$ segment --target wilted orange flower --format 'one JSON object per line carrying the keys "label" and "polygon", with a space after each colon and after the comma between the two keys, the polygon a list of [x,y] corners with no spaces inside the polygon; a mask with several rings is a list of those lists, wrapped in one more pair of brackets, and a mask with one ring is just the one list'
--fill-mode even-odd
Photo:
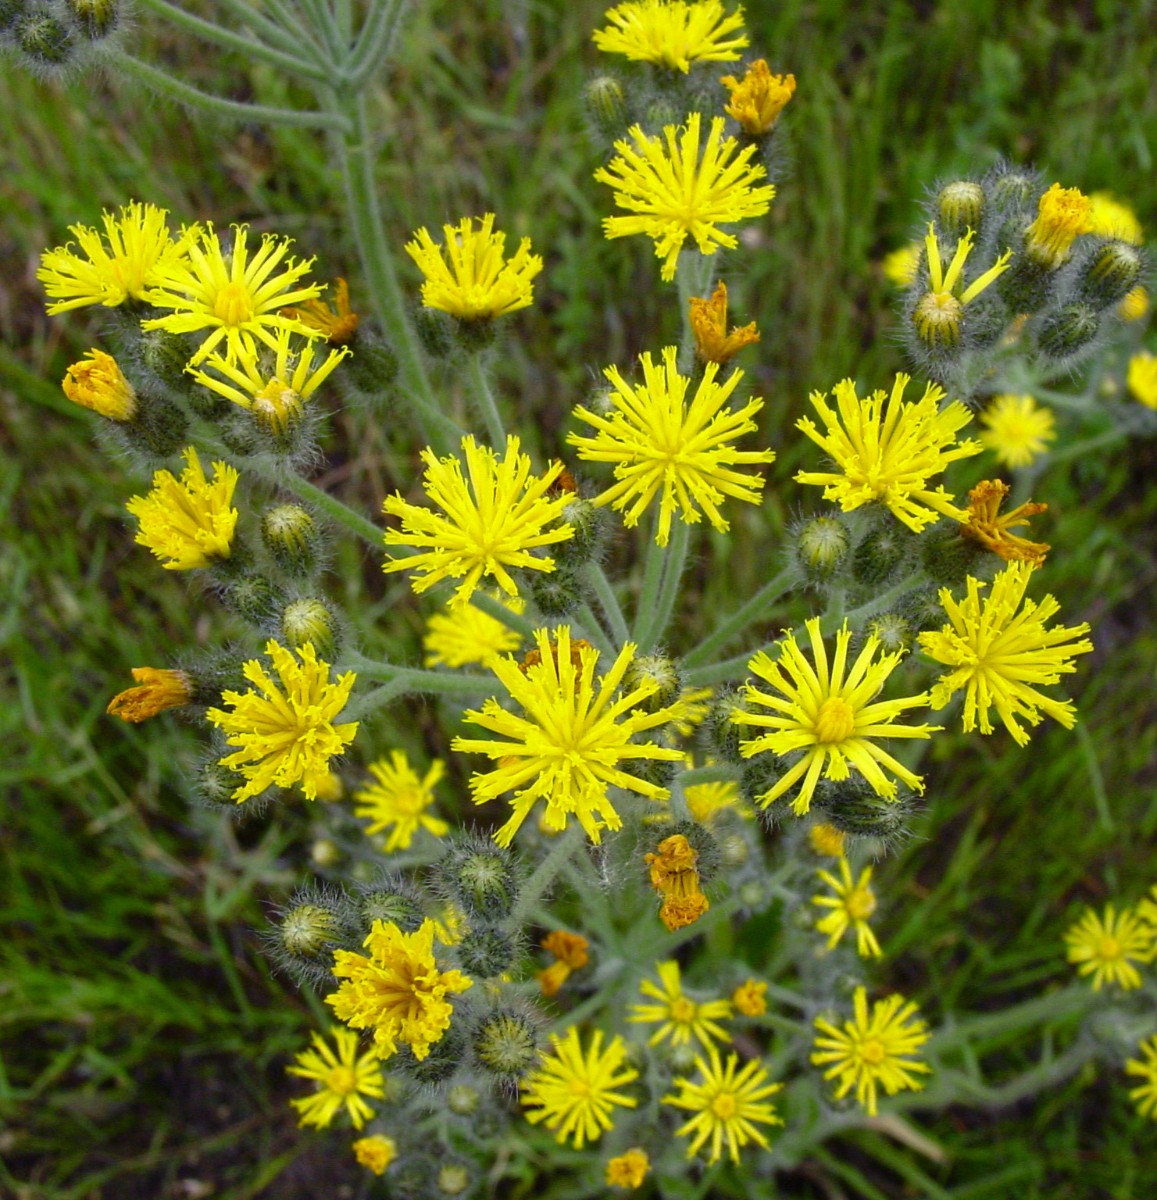
{"label": "wilted orange flower", "polygon": [[691,297],[689,301],[690,321],[695,340],[697,356],[704,361],[724,364],[745,347],[759,341],[760,336],[755,321],[727,332],[728,294],[726,284],[720,280],[710,298]]}
{"label": "wilted orange flower", "polygon": [[963,535],[977,542],[1006,561],[1026,561],[1037,567],[1043,563],[1050,548],[1047,544],[1032,542],[1012,532],[1013,527],[1029,525],[1029,518],[1047,510],[1047,504],[1030,502],[1020,505],[1002,516],[998,511],[1010,492],[1009,486],[1000,480],[988,480],[977,484],[969,493],[969,505],[966,518],[961,531]]}

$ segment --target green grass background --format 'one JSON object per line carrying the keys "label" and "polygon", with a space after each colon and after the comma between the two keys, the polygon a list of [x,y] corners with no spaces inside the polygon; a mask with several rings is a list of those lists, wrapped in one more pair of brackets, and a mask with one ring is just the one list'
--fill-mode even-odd
{"label": "green grass background", "polygon": [[[0,81],[0,706],[0,1040],[0,1194],[31,1200],[342,1195],[360,1179],[324,1141],[295,1130],[282,1068],[315,1018],[295,988],[270,974],[253,937],[269,896],[281,896],[304,871],[319,817],[299,810],[237,826],[187,803],[174,764],[192,761],[196,736],[166,717],[132,729],[102,713],[133,665],[166,663],[174,648],[210,644],[232,628],[214,605],[132,545],[121,506],[144,483],[93,444],[93,421],[59,394],[63,369],[100,336],[100,315],[48,321],[33,274],[39,249],[64,241],[66,226],[134,196],[188,217],[247,221],[298,237],[328,275],[351,272],[352,257],[320,136],[206,123],[101,73],[65,86],[37,82],[6,61]],[[803,439],[790,431],[808,392],[851,374],[875,384],[903,365],[878,259],[908,237],[933,181],[1007,156],[1085,190],[1111,189],[1157,232],[1157,51],[1153,2],[848,4],[845,0],[749,4],[753,45],[800,82],[787,120],[790,172],[732,295],[738,317],[758,320],[764,337],[752,368],[771,443],[790,467]],[[1157,710],[1154,694],[1154,444],[1138,443],[1045,470],[1034,490],[1050,502],[1048,584],[1069,623],[1089,619],[1097,646],[1071,685],[1088,739],[1046,726],[1022,752],[1003,737],[936,739],[919,838],[880,868],[888,978],[934,1011],[991,1009],[1068,976],[1058,938],[1079,900],[1134,899],[1153,881]],[[416,6],[399,65],[373,91],[384,142],[379,176],[396,244],[415,228],[490,208],[548,258],[538,305],[518,319],[497,374],[506,400],[556,450],[594,371],[664,343],[678,326],[671,288],[660,288],[649,243],[600,238],[609,197],[590,177],[600,153],[584,134],[581,87],[599,60],[588,39],[603,10],[597,3],[473,2]],[[1117,1071],[1089,1071],[1058,1090],[994,1114],[959,1108],[928,1119],[944,1162],[849,1139],[830,1146],[811,1176],[784,1181],[784,1196],[1137,1199],[1157,1194],[1157,1137],[1132,1111]],[[733,543],[712,542],[726,568],[692,576],[683,619],[693,627],[752,591],[789,516],[808,501],[788,482],[738,521]],[[403,466],[407,443],[394,415],[349,411],[332,423],[328,483],[371,512]],[[133,36],[145,57],[235,98],[302,99],[295,86],[147,20]],[[371,604],[410,639],[417,621],[387,588],[374,557],[350,545],[337,557],[336,590],[347,603]],[[1030,1062],[1038,1048],[1009,1045],[990,1063],[997,1072]]]}

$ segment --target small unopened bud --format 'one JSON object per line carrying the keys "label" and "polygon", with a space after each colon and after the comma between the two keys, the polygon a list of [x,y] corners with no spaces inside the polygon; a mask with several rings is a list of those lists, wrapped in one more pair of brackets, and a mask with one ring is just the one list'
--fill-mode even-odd
{"label": "small unopened bud", "polygon": [[66,0],[66,9],[83,36],[92,41],[100,40],[108,36],[117,25],[120,14],[120,0]]}
{"label": "small unopened bud", "polygon": [[167,386],[193,397],[214,397],[211,403],[214,412],[230,402],[216,393],[200,387],[190,388],[191,380],[185,369],[195,350],[185,335],[173,334],[163,330],[140,331],[137,343],[141,359],[146,367]]}
{"label": "small unopened bud", "polygon": [[937,212],[939,223],[949,236],[962,237],[969,228],[975,230],[979,229],[985,210],[985,192],[980,184],[972,181],[960,180],[949,184],[942,188],[937,198]]}
{"label": "small unopened bud", "polygon": [[77,48],[75,35],[71,27],[46,5],[38,5],[29,8],[13,22],[12,31],[17,45],[33,68],[57,68],[65,65],[74,57]]}
{"label": "small unopened bud", "polygon": [[916,538],[897,522],[888,520],[869,532],[856,548],[853,557],[853,574],[857,582],[869,587],[881,584],[888,580],[911,560]]}
{"label": "small unopened bud", "polygon": [[493,979],[510,970],[516,962],[521,952],[520,940],[495,925],[480,923],[471,927],[458,944],[457,951],[463,969],[469,977],[483,979]]}
{"label": "small unopened bud", "polygon": [[796,531],[794,551],[797,564],[806,577],[812,582],[826,582],[836,575],[847,559],[851,541],[846,520],[841,516],[832,515],[815,517],[802,523]]}
{"label": "small unopened bud", "polygon": [[735,711],[742,706],[742,692],[734,686],[722,687],[711,703],[703,725],[709,744],[713,752],[725,761],[736,764],[745,762],[740,750],[740,745],[743,735],[741,728],[731,719]]}
{"label": "small unopened bud", "polygon": [[299,650],[307,644],[312,644],[320,657],[330,662],[335,657],[339,640],[339,625],[334,613],[329,605],[319,599],[308,597],[292,601],[283,611],[281,617],[281,632],[286,643],[291,647]]}
{"label": "small unopened bud", "polygon": [[310,576],[316,569],[318,561],[319,539],[317,524],[310,512],[299,504],[286,503],[273,506],[265,510],[261,519],[261,532],[264,543],[277,565],[288,574],[303,578]]}
{"label": "small unopened bud", "polygon": [[286,604],[286,598],[283,591],[264,576],[258,575],[246,575],[230,581],[222,597],[225,606],[259,628],[267,628],[276,623]]}
{"label": "small unopened bud", "polygon": [[458,1161],[441,1166],[436,1178],[436,1185],[439,1193],[449,1196],[458,1196],[465,1192],[471,1185],[471,1176],[467,1167]]}
{"label": "small unopened bud", "polygon": [[302,426],[305,416],[305,405],[301,395],[295,390],[276,378],[268,383],[254,398],[251,411],[260,429],[270,435],[278,448],[290,450],[295,444],[297,435]]}
{"label": "small unopened bud", "polygon": [[553,547],[553,555],[557,562],[569,567],[577,568],[591,560],[599,550],[607,528],[606,510],[597,507],[589,500],[575,495],[562,512],[561,521],[573,530],[571,538]]}
{"label": "small unopened bud", "polygon": [[453,319],[444,311],[427,308],[423,306],[413,312],[412,317],[415,330],[424,350],[433,359],[448,358],[454,350],[455,344]]}
{"label": "small unopened bud", "polygon": [[343,369],[347,377],[360,392],[373,395],[386,391],[396,378],[398,370],[397,356],[390,344],[377,334],[359,328],[351,345],[353,353],[343,361]]}
{"label": "small unopened bud", "polygon": [[911,622],[899,611],[893,610],[881,614],[869,620],[865,629],[867,634],[876,638],[883,653],[888,654],[903,652],[910,649],[913,641],[914,631]]}
{"label": "small unopened bud", "polygon": [[491,839],[465,833],[446,839],[446,853],[434,866],[434,877],[439,891],[471,919],[503,920],[512,910],[518,896],[522,875],[517,859],[510,851],[496,846]]}
{"label": "small unopened bud", "polygon": [[538,1032],[536,1023],[526,1012],[513,1008],[500,1008],[480,1020],[473,1031],[470,1040],[475,1060],[482,1069],[503,1084],[510,1085],[517,1084],[538,1062]]}
{"label": "small unopened bud", "polygon": [[529,582],[529,588],[533,601],[544,617],[549,619],[564,618],[574,613],[586,599],[587,590],[579,572],[572,568],[556,565],[555,570],[549,573],[540,571],[527,572],[534,576]]}
{"label": "small unopened bud", "polygon": [[917,335],[926,346],[942,349],[950,349],[960,345],[965,307],[958,298],[946,291],[925,293],[917,303],[912,315],[912,319]]}
{"label": "small unopened bud", "polygon": [[345,895],[338,889],[326,886],[304,888],[295,893],[286,905],[278,910],[268,932],[263,936],[278,965],[286,969],[300,982],[320,983],[330,978],[334,949],[351,947],[348,905]]}
{"label": "small unopened bud", "polygon": [[[762,807],[762,797],[771,790],[781,775],[777,756],[766,754],[760,754],[746,761],[740,780],[740,794],[747,803],[755,807]],[[778,814],[782,806],[772,806],[768,811],[773,817]]]}
{"label": "small unopened bud", "polygon": [[628,117],[625,92],[619,80],[612,75],[600,75],[591,79],[584,90],[584,97],[592,121],[599,133],[608,138],[620,137],[628,125]]}
{"label": "small unopened bud", "polygon": [[994,206],[1003,209],[1022,209],[1028,206],[1037,189],[1037,177],[1031,172],[1015,167],[1004,165],[996,168],[986,179],[986,188],[988,196]]}
{"label": "small unopened bud", "polygon": [[467,1051],[466,1041],[461,1032],[452,1028],[437,1042],[431,1045],[426,1056],[419,1060],[408,1046],[404,1047],[390,1063],[419,1083],[430,1085],[443,1084],[457,1072]]}
{"label": "small unopened bud", "polygon": [[1120,303],[1134,287],[1140,275],[1143,263],[1141,252],[1138,248],[1124,241],[1114,240],[1105,244],[1095,254],[1084,270],[1078,286],[1081,298],[1101,309]]}
{"label": "small unopened bud", "polygon": [[425,916],[417,891],[413,886],[399,876],[384,872],[372,881],[359,887],[351,899],[364,937],[371,931],[374,921],[396,924],[403,933],[412,933],[420,927]]}
{"label": "small unopened bud", "polygon": [[320,838],[315,840],[310,849],[310,859],[317,868],[326,869],[334,867],[341,861],[342,855],[341,849],[336,842],[328,838]]}
{"label": "small unopened bud", "polygon": [[917,589],[906,596],[901,603],[900,610],[915,632],[922,632],[941,628],[947,620],[946,614],[939,597],[939,589],[931,587]]}
{"label": "small unopened bud", "polygon": [[891,845],[897,844],[907,836],[909,823],[916,808],[910,796],[903,792],[893,801],[876,795],[868,784],[853,779],[842,783],[826,784],[816,791],[816,802],[829,822],[837,829],[846,834],[878,838]]}
{"label": "small unopened bud", "polygon": [[753,880],[743,884],[740,888],[738,893],[741,904],[745,907],[751,909],[760,909],[766,902],[768,897],[766,888],[761,882]]}
{"label": "small unopened bud", "polygon": [[1096,338],[1101,326],[1100,314],[1090,305],[1079,301],[1063,306],[1054,313],[1044,319],[1037,336],[1038,347],[1049,357],[1062,360],[1080,353]]}
{"label": "small unopened bud", "polygon": [[725,866],[739,866],[746,862],[749,856],[749,848],[745,839],[740,834],[730,834],[721,839],[719,846],[721,859]]}
{"label": "small unopened bud", "polygon": [[474,1088],[464,1084],[459,1084],[448,1089],[446,1096],[446,1103],[451,1112],[463,1116],[469,1116],[475,1112],[481,1099],[480,1093]]}
{"label": "small unopened bud", "polygon": [[640,702],[640,707],[652,712],[673,703],[683,689],[684,677],[677,660],[661,655],[645,655],[634,658],[627,670],[623,682],[624,693],[651,684],[655,689],[648,698]]}
{"label": "small unopened bud", "polygon": [[947,586],[961,585],[967,575],[972,572],[984,551],[978,542],[963,536],[961,526],[957,521],[945,520],[936,523],[933,527],[923,532],[919,539],[920,561],[925,572],[933,582]]}

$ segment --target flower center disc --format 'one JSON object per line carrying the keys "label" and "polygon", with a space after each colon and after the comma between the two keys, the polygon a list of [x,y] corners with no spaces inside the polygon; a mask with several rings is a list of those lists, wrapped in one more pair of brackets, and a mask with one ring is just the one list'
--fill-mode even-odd
{"label": "flower center disc", "polygon": [[252,319],[253,315],[252,299],[249,290],[242,284],[230,282],[220,289],[214,301],[214,314],[225,326],[239,326]]}
{"label": "flower center disc", "polygon": [[883,1062],[886,1055],[885,1046],[877,1039],[871,1039],[863,1043],[860,1047],[860,1056],[863,1062],[876,1067]]}
{"label": "flower center disc", "polygon": [[829,697],[821,705],[817,714],[815,725],[815,735],[818,743],[829,744],[838,743],[846,740],[853,733],[855,726],[855,715],[850,705],[840,697]]}
{"label": "flower center disc", "polygon": [[846,910],[853,920],[863,920],[871,916],[876,908],[876,900],[869,888],[856,888],[846,899]]}
{"label": "flower center disc", "polygon": [[679,1023],[685,1024],[689,1023],[695,1018],[696,1006],[694,1002],[685,997],[680,996],[672,1002],[670,1011],[672,1020]]}
{"label": "flower center disc", "polygon": [[1104,960],[1113,960],[1121,957],[1122,950],[1121,945],[1117,938],[1111,936],[1107,936],[1101,939],[1098,948],[1098,956]]}
{"label": "flower center disc", "polygon": [[737,1109],[736,1101],[733,1095],[725,1093],[717,1096],[712,1102],[711,1109],[714,1115],[721,1120],[726,1121],[734,1117]]}
{"label": "flower center disc", "polygon": [[346,1096],[356,1091],[357,1083],[355,1072],[351,1068],[343,1066],[333,1067],[326,1075],[324,1082],[326,1089],[340,1096]]}

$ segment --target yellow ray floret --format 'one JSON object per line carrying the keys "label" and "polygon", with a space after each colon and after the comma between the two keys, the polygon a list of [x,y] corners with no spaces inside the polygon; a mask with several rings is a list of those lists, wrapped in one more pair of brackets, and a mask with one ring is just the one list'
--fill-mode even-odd
{"label": "yellow ray floret", "polygon": [[175,334],[205,332],[204,339],[190,362],[199,364],[224,343],[224,358],[232,362],[241,357],[256,355],[259,342],[277,352],[276,331],[287,330],[309,337],[320,337],[319,331],[281,312],[283,308],[320,296],[321,287],[304,281],[314,260],[297,260],[288,256],[291,239],[265,234],[255,251],[249,245],[248,226],[234,226],[232,248],[225,248],[212,225],[197,231],[181,259],[158,270],[158,283],[146,293],[146,300],[158,308],[173,310],[167,315],[142,322],[142,329],[161,329]]}
{"label": "yellow ray floret", "polygon": [[1157,410],[1157,357],[1146,351],[1142,351],[1130,357],[1127,373],[1127,386],[1130,393],[1139,403],[1151,409]]}
{"label": "yellow ray floret", "polygon": [[920,400],[912,404],[902,398],[910,376],[897,374],[890,396],[880,389],[864,399],[857,397],[855,382],[848,378],[835,386],[836,411],[828,407],[826,394],[815,392],[810,398],[827,431],[821,434],[809,417],[800,418],[796,426],[831,457],[839,471],[796,473],[796,482],[824,487],[824,499],[838,502],[845,513],[870,502],[883,502],[896,517],[916,533],[935,521],[938,513],[962,521],[965,515],[941,485],[932,491],[928,481],[943,472],[950,463],[980,453],[982,446],[971,439],[956,444],[956,435],[972,418],[967,408],[957,400],[940,409],[944,393],[936,384],[929,384]]}
{"label": "yellow ray floret", "polygon": [[994,397],[979,419],[984,429],[979,436],[983,446],[994,451],[998,461],[1011,468],[1027,467],[1040,455],[1047,451],[1048,444],[1056,439],[1054,415],[1051,410],[1037,404],[1031,395],[1000,394]]}
{"label": "yellow ray floret", "polygon": [[207,480],[194,447],[188,446],[183,453],[187,465],[178,480],[169,470],[156,471],[149,494],[130,498],[125,507],[139,521],[139,528],[134,540],[149,549],[167,570],[186,570],[208,567],[215,561],[229,557],[238,514],[231,501],[239,476],[235,469],[223,462],[213,462],[214,479]]}
{"label": "yellow ray floret", "polygon": [[763,406],[759,398],[750,399],[741,409],[732,409],[726,404],[744,374],[736,370],[721,384],[716,382],[719,366],[708,362],[691,401],[686,402],[690,379],[677,371],[675,346],[662,350],[663,365],[656,365],[648,352],[640,357],[645,378],[641,385],[630,386],[612,365],[603,372],[614,387],[608,398],[613,410],[605,417],[579,405],[575,415],[596,430],[595,436],[567,435],[583,460],[613,463],[617,482],[593,500],[624,512],[624,524],[632,528],[658,494],[657,545],[667,545],[675,511],[687,525],[698,522],[703,511],[716,529],[725,533],[729,527],[718,508],[726,496],[759,504],[762,478],[733,469],[737,466],[770,463],[775,459],[774,451],[738,451],[730,444],[744,434],[758,430],[752,418]]}
{"label": "yellow ray floret", "polygon": [[70,366],[62,383],[63,391],[69,400],[110,419],[120,422],[131,421],[136,415],[138,406],[135,390],[113,357],[95,348],[89,351],[89,357]]}
{"label": "yellow ray floret", "polygon": [[978,727],[982,735],[994,732],[989,713],[993,707],[1018,745],[1026,745],[1030,736],[1017,719],[1022,717],[1035,727],[1047,714],[1069,729],[1076,723],[1076,709],[1070,701],[1058,701],[1041,693],[1036,687],[1056,684],[1061,676],[1077,670],[1070,658],[1094,650],[1090,640],[1073,641],[1090,630],[1088,624],[1047,629],[1044,624],[1060,610],[1056,598],[1047,594],[1039,604],[1024,597],[1034,567],[1028,562],[1011,562],[994,580],[987,598],[980,595],[986,584],[968,576],[966,597],[958,602],[946,587],[938,594],[950,622],[938,630],[919,634],[919,642],[926,654],[936,662],[952,668],[931,690],[932,707],[942,709],[957,690],[966,689],[962,726],[967,733]]}
{"label": "yellow ray floret", "polygon": [[530,457],[520,452],[520,439],[509,436],[503,457],[468,436],[461,440],[466,472],[457,456],[438,459],[429,447],[421,453],[426,466],[422,488],[441,513],[413,505],[397,494],[384,500],[384,512],[402,519],[403,529],[386,531],[386,546],[408,546],[422,551],[409,557],[388,559],[383,568],[388,573],[409,569],[424,573],[412,581],[413,591],[420,593],[446,578],[463,578],[451,602],[453,608],[467,603],[485,575],[492,576],[507,595],[515,598],[518,589],[507,568],[554,571],[554,560],[532,552],[573,536],[573,527],[559,520],[572,499],[570,493],[549,496],[551,486],[564,469],[558,461],[541,476],[532,475]]}
{"label": "yellow ray floret", "polygon": [[350,352],[346,347],[332,349],[315,366],[313,345],[291,330],[280,328],[273,330],[270,346],[241,351],[232,359],[213,354],[203,364],[215,374],[202,369],[189,372],[198,383],[237,405],[256,414],[275,432],[283,433],[303,415],[304,405]]}
{"label": "yellow ray floret", "polygon": [[822,1018],[815,1020],[817,1034],[811,1059],[813,1065],[829,1067],[823,1074],[826,1080],[839,1079],[835,1099],[840,1100],[855,1088],[857,1102],[872,1116],[877,1115],[879,1086],[890,1096],[902,1090],[920,1090],[924,1085],[915,1075],[929,1073],[932,1068],[914,1057],[931,1036],[924,1022],[918,1018],[916,1005],[895,994],[875,1003],[869,1016],[865,988],[861,986],[854,991],[854,1017],[845,1022],[842,1030]]}
{"label": "yellow ray floret", "polygon": [[441,971],[434,957],[435,922],[427,918],[415,933],[403,933],[395,923],[375,920],[364,944],[370,956],[344,950],[335,950],[333,974],[341,981],[338,990],[325,998],[338,1018],[354,1029],[373,1031],[375,1053],[382,1059],[395,1054],[399,1042],[408,1044],[417,1060],[426,1059],[432,1045],[440,1040],[450,1026],[454,1009],[448,997],[471,988],[474,982],[457,970]]}
{"label": "yellow ray floret", "polygon": [[629,0],[605,12],[608,28],[595,31],[593,41],[602,52],[623,54],[633,61],[640,61],[687,73],[693,63],[704,61],[733,61],[750,42],[743,32],[743,8],[726,16],[720,0],[698,0],[689,4],[683,0]]}
{"label": "yellow ray floret", "polygon": [[725,1142],[731,1161],[738,1163],[740,1149],[753,1141],[766,1150],[770,1144],[758,1125],[783,1125],[768,1097],[781,1091],[783,1084],[768,1083],[768,1075],[759,1058],[751,1060],[740,1069],[738,1054],[730,1053],[724,1066],[715,1047],[708,1047],[709,1060],[697,1057],[694,1064],[701,1076],[697,1081],[677,1077],[673,1082],[680,1092],[663,1097],[662,1102],[695,1114],[675,1134],[691,1139],[687,1157],[693,1157],[710,1140],[708,1163],[713,1164],[720,1159]]}
{"label": "yellow ray floret", "polygon": [[56,301],[46,308],[51,315],[89,305],[118,306],[130,300],[145,301],[148,291],[158,283],[164,271],[180,263],[200,229],[196,226],[184,228],[176,239],[170,235],[167,210],[133,201],[119,209],[115,215],[107,210],[102,215],[104,234],[84,225],[69,226],[80,247],[76,252],[70,244],[43,252],[37,275],[48,296]]}
{"label": "yellow ray floret", "polygon": [[356,1161],[377,1176],[381,1176],[397,1156],[397,1146],[392,1138],[379,1134],[358,1139],[351,1145]]}
{"label": "yellow ray floret", "polygon": [[920,338],[929,345],[953,346],[960,340],[966,307],[981,294],[1010,267],[1011,251],[1007,251],[996,259],[993,265],[968,284],[964,282],[965,268],[975,242],[974,232],[970,229],[958,240],[951,261],[945,271],[941,260],[938,237],[934,225],[930,224],[925,242],[929,274],[929,291],[922,296],[913,311],[913,320]]}
{"label": "yellow ray floret", "polygon": [[875,700],[903,655],[899,652],[875,658],[880,646],[876,636],[868,636],[853,666],[846,667],[852,634],[846,622],[837,634],[835,654],[830,664],[817,617],[805,622],[815,665],[804,656],[792,631],[787,633],[777,660],[760,651],[748,664],[749,670],[774,688],[771,693],[749,683],[745,690],[745,708],[732,714],[733,723],[769,729],[768,733],[740,744],[744,758],[766,751],[785,757],[802,751],[799,757],[758,801],[765,807],[800,783],[791,807],[798,816],[807,812],[820,777],[841,781],[858,772],[880,797],[896,799],[896,784],[885,775],[885,770],[912,788],[923,791],[922,780],[878,745],[878,738],[927,738],[941,726],[906,726],[893,723],[904,710],[928,705],[929,694],[888,701]]}
{"label": "yellow ray floret", "polygon": [[757,148],[754,144],[739,150],[735,137],[723,138],[725,118],[713,118],[706,144],[700,149],[701,117],[698,111],[689,115],[684,127],[665,126],[662,137],[649,136],[637,124],[628,131],[630,139],[615,142],[616,158],[595,172],[595,179],[613,188],[616,206],[635,215],[605,218],[604,231],[609,239],[641,233],[654,239],[656,256],[664,260],[661,276],[667,282],[674,278],[680,250],[689,235],[703,254],[714,254],[718,247],[736,248],[736,238],[720,229],[720,224],[737,222],[767,213],[776,190],[772,185],[755,185],[767,175],[764,166],[750,162]]}
{"label": "yellow ray floret", "polygon": [[624,694],[619,690],[637,647],[628,642],[603,677],[595,677],[600,652],[588,645],[573,645],[568,625],[553,631],[535,631],[539,660],[523,669],[510,655],[496,660],[491,668],[512,699],[521,706],[522,715],[506,710],[497,699],[489,699],[480,710],[466,711],[464,719],[509,740],[454,739],[452,750],[464,753],[480,753],[497,761],[493,770],[470,777],[472,799],[479,804],[512,792],[513,816],[494,836],[499,845],[507,846],[537,800],[545,800],[544,826],[552,832],[564,829],[573,814],[593,842],[601,842],[601,828],[616,830],[623,824],[608,796],[610,787],[622,787],[654,799],[666,799],[669,790],[633,776],[619,764],[625,761],[659,759],[680,761],[684,752],[636,740],[637,734],[666,724],[672,718],[669,706],[650,713],[639,706],[658,690],[653,679]]}
{"label": "yellow ray floret", "polygon": [[239,803],[274,786],[287,788],[299,783],[306,798],[312,800],[328,782],[330,759],[341,754],[356,736],[358,722],[334,724],[347,702],[357,676],[352,672],[343,673],[334,684],[329,681],[330,664],[318,659],[313,645],[307,642],[297,652],[300,663],[290,651],[271,638],[264,649],[280,681],[276,683],[259,660],[250,660],[243,664],[243,675],[255,688],[245,693],[223,691],[222,699],[233,711],[212,708],[206,718],[225,732],[227,744],[240,749],[220,760],[222,765],[242,774],[246,781],[232,796]]}
{"label": "yellow ray floret", "polygon": [[640,985],[640,993],[659,1003],[631,1005],[630,1023],[658,1024],[649,1040],[648,1045],[657,1045],[669,1038],[672,1047],[688,1045],[693,1037],[706,1049],[711,1049],[713,1038],[723,1043],[730,1043],[730,1033],[717,1022],[731,1017],[731,1002],[725,999],[698,1002],[685,995],[682,986],[679,964],[674,959],[656,964],[660,984],[645,978]]}
{"label": "yellow ray floret", "polygon": [[603,1030],[594,1030],[588,1050],[583,1050],[577,1026],[570,1026],[563,1037],[550,1034],[553,1053],[544,1055],[540,1067],[522,1084],[522,1102],[527,1120],[534,1124],[541,1122],[554,1133],[559,1145],[570,1139],[575,1149],[582,1149],[586,1143],[596,1141],[613,1126],[613,1107],[635,1108],[638,1100],[616,1090],[638,1078],[638,1071],[626,1065],[627,1049],[622,1037],[615,1035],[603,1051]]}
{"label": "yellow ray floret", "polygon": [[170,708],[187,706],[194,696],[194,684],[186,671],[141,667],[132,669],[132,674],[138,685],[121,692],[112,699],[105,710],[108,714],[117,716],[129,723],[140,723]]}
{"label": "yellow ray floret", "polygon": [[404,751],[392,750],[390,759],[379,759],[369,765],[368,769],[375,782],[354,794],[355,816],[371,821],[366,831],[369,836],[389,830],[382,848],[386,854],[408,849],[418,829],[425,829],[437,838],[449,832],[449,824],[428,812],[435,800],[434,789],[445,773],[445,765],[439,760],[433,760],[424,777],[420,777],[410,764]]}
{"label": "yellow ray floret", "polygon": [[1068,961],[1077,965],[1080,976],[1092,976],[1093,989],[1098,992],[1105,983],[1127,990],[1141,988],[1143,980],[1134,963],[1152,962],[1157,945],[1156,931],[1139,917],[1133,909],[1125,908],[1118,914],[1110,903],[1100,917],[1091,909],[1086,909],[1080,919],[1067,930],[1064,936]]}
{"label": "yellow ray floret", "polygon": [[746,133],[755,137],[763,137],[774,128],[782,111],[791,99],[796,89],[795,75],[772,75],[765,59],[757,59],[749,65],[743,77],[725,76],[720,79],[731,95],[724,111],[738,122]]}
{"label": "yellow ray floret", "polygon": [[1056,182],[1040,197],[1037,216],[1026,232],[1026,247],[1030,257],[1051,268],[1057,268],[1068,259],[1073,241],[1078,235],[1093,232],[1093,207],[1089,198],[1075,188],[1066,189]]}
{"label": "yellow ray floret", "polygon": [[523,238],[512,259],[504,258],[505,233],[493,231],[495,214],[489,213],[480,218],[463,218],[458,226],[444,225],[445,246],[436,245],[425,227],[419,228],[405,248],[426,278],[421,290],[423,305],[468,321],[491,319],[529,306],[533,300],[533,280],[543,268],[543,258],[531,252],[530,238]]}
{"label": "yellow ray floret", "polygon": [[362,1097],[382,1099],[385,1095],[383,1078],[378,1058],[372,1052],[358,1056],[359,1036],[347,1029],[336,1027],[331,1032],[337,1049],[335,1053],[326,1040],[316,1033],[312,1035],[313,1047],[296,1055],[295,1065],[288,1068],[286,1073],[315,1081],[318,1086],[313,1095],[289,1101],[299,1113],[299,1125],[327,1129],[343,1106],[354,1128],[360,1130],[375,1113]]}
{"label": "yellow ray floret", "polygon": [[1141,1085],[1129,1091],[1129,1096],[1135,1103],[1141,1116],[1157,1120],[1157,1034],[1140,1044],[1139,1050],[1143,1057],[1139,1059],[1128,1059],[1125,1064],[1125,1070],[1128,1075],[1139,1077],[1145,1081]]}

